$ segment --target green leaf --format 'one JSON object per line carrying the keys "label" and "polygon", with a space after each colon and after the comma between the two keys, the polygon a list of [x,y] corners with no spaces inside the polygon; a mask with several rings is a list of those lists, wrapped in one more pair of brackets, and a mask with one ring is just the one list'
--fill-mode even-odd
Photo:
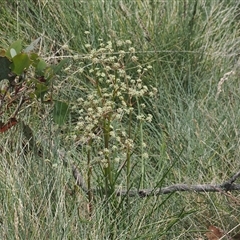
{"label": "green leaf", "polygon": [[[19,54],[21,52],[22,48],[22,41],[20,40],[18,40],[16,41],[10,45],[10,46],[7,51],[5,56],[9,58],[10,59],[12,59],[13,58],[11,54],[11,50],[13,53],[13,50],[15,50],[16,54]],[[12,50],[10,49],[14,49]]]}
{"label": "green leaf", "polygon": [[18,54],[12,59],[13,63],[12,66],[12,70],[15,74],[20,75],[24,72],[24,70],[28,68],[29,67],[31,62],[27,54],[24,53],[20,53]]}
{"label": "green leaf", "polygon": [[46,62],[42,59],[39,59],[39,61],[36,67],[36,74],[40,76],[43,76],[44,74],[44,70],[45,70],[47,66]]}
{"label": "green leaf", "polygon": [[31,65],[34,67],[36,67],[40,60],[39,57],[39,55],[35,53],[31,53],[29,56],[29,57],[31,61]]}
{"label": "green leaf", "polygon": [[69,111],[69,107],[67,103],[59,101],[55,101],[53,113],[53,118],[54,122],[60,125],[63,125],[65,122],[67,118]]}
{"label": "green leaf", "polygon": [[9,58],[4,57],[0,57],[0,81],[4,79],[12,80],[12,76],[10,76],[11,72],[11,71],[10,67],[11,63],[8,59]]}
{"label": "green leaf", "polygon": [[36,86],[35,92],[34,92],[37,97],[37,98],[41,98],[43,100],[44,95],[46,94],[48,90],[48,86],[44,85],[46,84],[40,83],[36,83],[35,88]]}

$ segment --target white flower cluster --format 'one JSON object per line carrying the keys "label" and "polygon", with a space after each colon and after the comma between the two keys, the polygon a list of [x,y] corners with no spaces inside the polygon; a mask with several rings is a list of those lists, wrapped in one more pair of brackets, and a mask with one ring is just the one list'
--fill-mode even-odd
{"label": "white flower cluster", "polygon": [[[78,121],[74,130],[74,136],[82,143],[88,143],[92,139],[99,148],[97,159],[107,165],[105,160],[110,157],[117,162],[120,161],[119,156],[125,156],[120,153],[127,150],[132,152],[134,148],[134,137],[130,131],[128,131],[135,120],[143,122],[152,122],[152,114],[144,114],[143,110],[139,115],[139,108],[144,108],[145,104],[137,104],[144,96],[152,97],[156,96],[157,89],[149,85],[145,85],[145,73],[151,69],[150,65],[143,68],[139,63],[139,59],[135,54],[135,48],[131,46],[131,40],[119,40],[114,44],[110,40],[105,44],[101,41],[99,49],[92,48],[90,43],[85,45],[89,52],[85,65],[88,67],[81,68],[80,74],[88,81],[89,87],[84,87],[86,98],[80,97],[77,101],[74,107],[74,111],[78,110]],[[114,45],[118,48],[123,48],[117,51],[113,47]],[[143,156],[147,158],[147,153]],[[116,156],[116,151],[119,154]]]}

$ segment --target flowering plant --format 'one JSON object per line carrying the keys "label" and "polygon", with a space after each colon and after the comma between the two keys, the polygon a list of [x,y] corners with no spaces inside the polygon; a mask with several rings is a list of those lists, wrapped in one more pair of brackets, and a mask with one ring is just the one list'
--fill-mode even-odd
{"label": "flowering plant", "polygon": [[[88,185],[89,193],[91,192],[91,184],[92,170],[96,165],[100,167],[104,181],[103,183],[105,195],[109,197],[113,194],[120,175],[125,176],[127,190],[131,188],[130,178],[132,169],[136,162],[132,163],[132,156],[137,153],[140,154],[142,172],[141,177],[143,185],[145,160],[149,154],[145,151],[146,145],[143,140],[143,126],[144,122],[151,122],[153,116],[145,112],[144,96],[152,97],[156,96],[157,89],[146,83],[145,74],[153,68],[150,65],[142,66],[139,62],[134,49],[131,45],[131,41],[117,41],[114,48],[114,44],[110,41],[104,44],[100,38],[100,46],[96,49],[89,44],[84,45],[88,52],[83,61],[79,70],[81,80],[84,85],[82,92],[83,97],[78,98],[72,109],[79,116],[72,136],[78,145],[84,146],[86,150],[88,158]],[[93,196],[89,194],[89,201],[91,201]]]}

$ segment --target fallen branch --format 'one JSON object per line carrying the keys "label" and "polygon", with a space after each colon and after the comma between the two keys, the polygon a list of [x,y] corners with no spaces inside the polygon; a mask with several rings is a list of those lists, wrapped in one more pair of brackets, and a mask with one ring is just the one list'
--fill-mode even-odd
{"label": "fallen branch", "polygon": [[150,189],[132,190],[128,191],[124,190],[121,190],[116,192],[117,196],[123,196],[128,194],[128,196],[133,197],[139,195],[137,196],[143,197],[160,195],[165,194],[169,194],[175,192],[181,192],[185,191],[190,192],[218,192],[227,191],[240,190],[240,184],[232,184],[227,188],[222,184],[210,185],[212,184],[194,185],[180,184],[176,184],[171,186],[160,188],[154,189]]}
{"label": "fallen branch", "polygon": [[[153,189],[128,190],[117,190],[116,193],[117,196],[124,196],[128,195],[130,197],[140,196],[141,197],[153,196],[165,194],[169,194],[175,192],[185,192],[183,191],[192,192],[218,192],[240,190],[240,184],[234,184],[234,183],[239,176],[240,178],[240,171],[239,171],[232,177],[227,181],[221,184],[207,184],[199,185],[201,184],[194,185],[180,184],[176,184],[171,186]],[[86,193],[88,192],[87,188],[83,180],[83,178],[77,167],[73,164],[72,169],[73,175],[75,179],[78,186]],[[97,194],[98,191],[94,189],[93,192]]]}

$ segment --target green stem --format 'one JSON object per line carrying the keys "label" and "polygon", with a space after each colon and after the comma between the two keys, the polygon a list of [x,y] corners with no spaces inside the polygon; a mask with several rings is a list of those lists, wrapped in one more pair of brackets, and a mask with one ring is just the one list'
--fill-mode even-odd
{"label": "green stem", "polygon": [[[131,163],[131,153],[130,155],[131,151],[129,146],[128,145],[127,152],[127,157],[126,155],[127,159],[127,190],[130,190],[130,179]],[[129,114],[129,119],[128,134],[128,138],[131,139],[131,131],[132,115],[132,110]]]}
{"label": "green stem", "polygon": [[93,195],[91,187],[92,168],[91,165],[91,150],[90,148],[92,144],[92,140],[93,139],[89,140],[88,145],[89,149],[87,151],[87,164],[88,166],[87,179],[88,196],[89,212],[90,217],[92,214],[92,205]]}
{"label": "green stem", "polygon": [[130,175],[131,163],[130,154],[130,150],[128,147],[127,152],[127,191],[130,190]]}
{"label": "green stem", "polygon": [[[110,189],[111,190],[110,194],[112,193],[113,189],[112,172],[110,159],[108,154],[105,154],[105,159],[107,162],[107,166],[104,171],[105,177],[105,193],[107,197]],[[104,119],[103,129],[104,133],[104,147],[105,149],[109,149],[109,145],[110,131],[110,124],[111,120],[110,116],[108,119]]]}
{"label": "green stem", "polygon": [[[145,160],[143,156],[144,149],[143,148],[143,123],[141,119],[140,122],[140,127],[139,125],[140,131],[139,129],[140,133],[140,144],[141,160],[141,177],[140,188],[144,189],[144,185],[145,169]],[[139,101],[137,97],[138,114],[139,115],[141,115],[141,111]]]}

